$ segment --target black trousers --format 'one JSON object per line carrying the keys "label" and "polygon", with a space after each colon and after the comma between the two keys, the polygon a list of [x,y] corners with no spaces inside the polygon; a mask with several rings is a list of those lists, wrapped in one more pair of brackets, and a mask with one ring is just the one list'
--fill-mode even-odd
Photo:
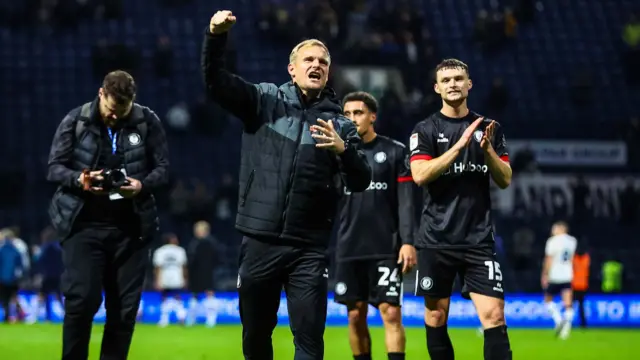
{"label": "black trousers", "polygon": [[102,290],[105,295],[106,321],[102,341],[100,360],[123,360],[127,358],[136,320],[149,254],[147,247],[133,231],[115,227],[85,228],[77,231],[62,242],[64,270],[61,287],[65,298],[64,306],[65,312],[63,327],[63,360],[83,360],[88,358],[88,350],[93,318],[102,303]]}
{"label": "black trousers", "polygon": [[238,287],[240,303],[240,314],[243,327],[243,353],[246,360],[273,360],[272,333],[277,323],[277,315],[283,286],[286,294],[291,331],[294,337],[295,360],[322,360],[324,355],[324,343],[323,339],[326,319],[328,275],[326,254],[324,248],[284,245],[264,242],[254,238],[244,237],[241,247]]}
{"label": "black trousers", "polygon": [[18,287],[17,283],[15,284],[6,284],[0,283],[0,305],[4,311],[4,322],[10,322],[10,304],[12,299],[15,298],[18,292]]}
{"label": "black trousers", "polygon": [[578,311],[580,322],[580,326],[584,328],[587,326],[584,303],[585,301],[586,291],[574,290],[574,298],[578,303]]}

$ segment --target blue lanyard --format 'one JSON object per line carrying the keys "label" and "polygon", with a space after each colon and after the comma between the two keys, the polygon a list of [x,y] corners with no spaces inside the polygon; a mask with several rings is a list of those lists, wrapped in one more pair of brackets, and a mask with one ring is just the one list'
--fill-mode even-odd
{"label": "blue lanyard", "polygon": [[112,154],[116,154],[117,148],[117,132],[113,132],[111,128],[108,128],[108,133],[111,140],[112,150]]}

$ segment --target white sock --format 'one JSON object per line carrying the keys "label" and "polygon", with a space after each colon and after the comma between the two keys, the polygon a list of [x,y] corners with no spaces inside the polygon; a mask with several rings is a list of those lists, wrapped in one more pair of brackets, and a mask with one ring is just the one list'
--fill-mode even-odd
{"label": "white sock", "polygon": [[559,336],[562,339],[566,339],[568,338],[571,331],[572,323],[574,316],[574,309],[572,308],[567,308],[565,311],[564,315],[564,319],[565,321],[560,331]]}
{"label": "white sock", "polygon": [[184,322],[187,316],[187,309],[185,309],[185,307],[180,304],[178,300],[174,300],[174,305],[176,313],[177,320],[182,323]]}
{"label": "white sock", "polygon": [[217,312],[218,303],[216,298],[212,296],[208,296],[204,301],[204,305],[206,310],[206,324],[208,327],[212,327],[216,326],[217,322],[218,310]]}
{"label": "white sock", "polygon": [[165,299],[161,304],[160,308],[161,312],[160,321],[159,320],[159,325],[164,326],[168,325],[169,321],[169,316],[173,308],[172,299]]}
{"label": "white sock", "polygon": [[558,326],[562,321],[562,317],[555,303],[551,302],[549,302],[545,304],[547,309],[551,315],[554,322],[555,326]]}
{"label": "white sock", "polygon": [[188,309],[187,324],[187,325],[191,325],[195,324],[198,310],[198,301],[197,299],[192,297],[189,301]]}
{"label": "white sock", "polygon": [[574,309],[572,307],[570,308],[565,309],[564,315],[564,319],[569,323],[570,323],[573,321],[575,313]]}

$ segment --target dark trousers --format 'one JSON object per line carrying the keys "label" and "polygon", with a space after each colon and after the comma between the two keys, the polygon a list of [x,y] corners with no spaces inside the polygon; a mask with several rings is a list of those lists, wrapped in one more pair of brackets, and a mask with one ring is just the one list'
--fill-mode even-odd
{"label": "dark trousers", "polygon": [[580,326],[583,327],[583,328],[587,326],[584,303],[585,301],[586,291],[576,290],[574,290],[574,300],[578,302],[578,313],[580,321]]}
{"label": "dark trousers", "polygon": [[10,322],[10,306],[11,302],[17,295],[18,291],[18,287],[17,283],[7,284],[0,283],[0,305],[4,311],[4,322]]}
{"label": "dark trousers", "polygon": [[63,360],[83,360],[88,358],[88,349],[93,318],[102,303],[102,290],[104,289],[105,298],[106,320],[103,334],[100,360],[123,360],[127,358],[136,320],[149,253],[146,246],[134,232],[118,228],[102,228],[83,228],[74,233],[62,243],[65,271],[62,276],[62,291],[65,297],[65,314],[63,328]]}
{"label": "dark trousers", "polygon": [[42,284],[39,294],[45,306],[46,316],[47,321],[53,319],[52,301],[54,297],[57,300],[63,305],[63,299],[60,286],[61,282],[59,277],[48,278],[44,278]]}
{"label": "dark trousers", "polygon": [[323,248],[285,245],[263,242],[254,238],[244,237],[241,247],[238,287],[240,303],[240,315],[243,327],[243,353],[246,360],[273,360],[272,333],[277,323],[277,314],[283,287],[286,294],[290,326],[294,339],[295,353],[294,360],[322,360],[324,353],[324,336],[327,306],[327,288],[328,284],[327,257]]}

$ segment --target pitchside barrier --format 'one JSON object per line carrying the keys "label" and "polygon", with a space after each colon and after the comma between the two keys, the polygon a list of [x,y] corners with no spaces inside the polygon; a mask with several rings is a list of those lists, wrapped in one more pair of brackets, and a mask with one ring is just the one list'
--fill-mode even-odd
{"label": "pitchside barrier", "polygon": [[[640,295],[599,295],[587,296],[586,307],[586,316],[590,327],[640,327]],[[508,325],[512,327],[534,328],[539,327],[552,327],[552,321],[542,301],[542,295],[531,294],[515,295],[507,295],[505,311]],[[449,316],[449,326],[462,328],[479,326],[475,310],[471,301],[465,300],[458,296],[453,296]],[[215,307],[218,311],[218,324],[240,324],[237,293],[217,293]],[[185,293],[180,300],[170,300],[171,311],[170,320],[176,323],[176,314],[192,306],[198,323],[203,323],[207,312],[212,308],[202,297],[195,301],[190,299],[190,295]],[[138,319],[140,323],[158,323],[160,315],[160,294],[153,292],[144,292],[139,310]],[[403,321],[406,326],[422,327],[424,310],[422,298],[408,295],[403,298]],[[19,300],[28,318],[33,318],[33,314],[37,313],[39,322],[45,319],[44,308],[32,293],[24,292],[19,294]],[[339,326],[347,324],[347,311],[346,307],[333,302],[333,294],[329,294],[327,325]],[[53,322],[61,322],[64,313],[63,308],[57,300],[49,299]],[[283,295],[278,313],[279,325],[288,325],[287,304]],[[376,326],[382,325],[377,309],[369,307],[369,324]],[[105,311],[103,303],[95,317],[95,323],[103,323],[105,319]],[[578,321],[577,311],[574,322]],[[0,317],[4,313],[0,308]]]}

